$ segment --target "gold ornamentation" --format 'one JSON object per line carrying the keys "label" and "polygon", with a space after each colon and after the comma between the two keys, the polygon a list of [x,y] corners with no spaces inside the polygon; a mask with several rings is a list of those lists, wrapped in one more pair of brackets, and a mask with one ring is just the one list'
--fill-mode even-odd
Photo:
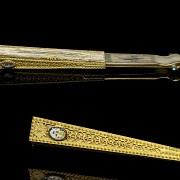
{"label": "gold ornamentation", "polygon": [[2,69],[2,64],[5,62],[10,62],[14,63],[15,67],[15,69],[105,69],[105,63],[104,52],[102,51],[97,51],[75,50],[64,49],[42,48],[32,47],[10,46],[6,46],[0,45],[0,69]]}
{"label": "gold ornamentation", "polygon": [[[72,147],[97,150],[118,153],[128,154],[149,157],[179,161],[180,161],[180,149],[178,148],[163,145],[128,137],[109,133],[91,129],[83,127],[72,125],[60,122],[57,122],[37,117],[33,117],[32,123],[29,140],[33,143],[49,144],[53,145],[62,146]],[[48,136],[49,130],[52,127],[59,127],[65,129],[67,133],[66,139],[62,141],[56,141]]]}
{"label": "gold ornamentation", "polygon": [[39,139],[44,138],[46,135],[47,137],[46,128],[45,124],[37,123],[35,127],[34,126],[34,131],[35,129],[36,133],[35,137]]}
{"label": "gold ornamentation", "polygon": [[51,171],[46,170],[34,169],[29,169],[29,172],[30,180],[45,180],[46,177],[47,179],[47,177],[52,175],[57,176],[62,177],[62,179],[67,180],[114,180],[112,179],[103,178],[99,177],[87,176],[75,174],[67,173],[63,172]]}

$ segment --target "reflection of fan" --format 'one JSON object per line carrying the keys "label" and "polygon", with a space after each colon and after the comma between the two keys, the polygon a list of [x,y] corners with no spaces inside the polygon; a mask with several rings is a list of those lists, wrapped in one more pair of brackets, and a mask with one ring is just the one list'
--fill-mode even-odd
{"label": "reflection of fan", "polygon": [[76,174],[67,173],[63,172],[52,171],[48,170],[34,169],[29,169],[29,172],[30,180],[113,180],[113,179],[97,177],[92,176],[88,176]]}
{"label": "reflection of fan", "polygon": [[56,175],[50,175],[46,177],[46,180],[65,180],[61,177]]}

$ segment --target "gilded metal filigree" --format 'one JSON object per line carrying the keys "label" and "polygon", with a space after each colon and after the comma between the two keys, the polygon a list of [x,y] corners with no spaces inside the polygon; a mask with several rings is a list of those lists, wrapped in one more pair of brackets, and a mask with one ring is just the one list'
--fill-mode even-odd
{"label": "gilded metal filigree", "polygon": [[44,48],[30,47],[12,46],[8,46],[0,45],[0,69],[3,69],[3,63],[9,62],[14,64],[14,68],[17,69],[105,69],[105,63],[104,52],[102,51],[98,51],[76,50],[62,49]]}
{"label": "gilded metal filigree", "polygon": [[[33,118],[29,140],[33,143],[49,144],[54,145],[61,146],[65,146],[74,148],[74,147],[83,149],[89,149],[110,152],[128,154],[149,157],[179,161],[180,161],[180,149],[178,148],[163,145],[155,143],[149,142],[128,137],[109,133],[91,129],[83,127],[72,125],[60,122],[57,122],[37,117],[33,117]],[[53,127],[59,127],[65,129],[67,133],[66,138],[62,141],[56,141],[52,139],[49,135],[49,130]],[[42,127],[40,131],[38,127]]]}

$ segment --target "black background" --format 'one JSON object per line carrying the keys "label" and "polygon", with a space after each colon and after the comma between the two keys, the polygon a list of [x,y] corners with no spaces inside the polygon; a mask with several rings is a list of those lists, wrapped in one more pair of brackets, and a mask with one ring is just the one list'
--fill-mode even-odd
{"label": "black background", "polygon": [[[163,177],[165,176],[174,177],[179,173],[179,163],[170,161],[128,156],[68,150],[64,150],[45,147],[36,147],[32,148],[28,141],[31,119],[33,115],[105,131],[133,137],[176,147],[180,147],[179,141],[178,108],[180,84],[177,82],[172,82],[164,80],[159,80],[155,81],[122,81],[90,83],[64,84],[59,85],[23,86],[0,87],[1,101],[1,141],[2,157],[6,157],[2,162],[5,172],[12,172],[5,175],[13,175],[15,179],[28,179],[28,168],[48,169],[95,176],[99,176],[119,179],[140,178],[150,177],[154,178],[158,176]],[[102,50],[106,52],[129,53],[139,53],[165,55],[172,53],[180,53],[178,29],[175,25],[169,32],[169,21],[164,17],[142,20],[143,13],[135,17],[133,12],[129,19],[126,14],[114,14],[113,18],[101,17],[92,17],[93,9],[90,16],[82,20],[83,12],[78,17],[76,12],[72,13],[69,18],[57,13],[51,19],[49,16],[35,17],[32,21],[28,18],[22,23],[18,23],[19,18],[15,18],[16,24],[8,22],[11,28],[1,28],[0,44],[7,45],[14,45],[56,48],[71,49]]]}

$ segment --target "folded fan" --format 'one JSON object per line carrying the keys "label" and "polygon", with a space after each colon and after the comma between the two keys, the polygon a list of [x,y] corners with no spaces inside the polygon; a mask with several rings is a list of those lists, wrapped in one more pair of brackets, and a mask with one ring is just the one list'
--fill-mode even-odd
{"label": "folded fan", "polygon": [[75,50],[65,49],[44,48],[13,46],[8,46],[0,45],[0,84],[36,84],[53,83],[76,82],[102,81],[105,80],[149,80],[165,78],[175,81],[180,80],[180,56],[177,54],[172,54],[168,56],[164,56],[143,54],[126,54],[106,53],[102,51]]}

